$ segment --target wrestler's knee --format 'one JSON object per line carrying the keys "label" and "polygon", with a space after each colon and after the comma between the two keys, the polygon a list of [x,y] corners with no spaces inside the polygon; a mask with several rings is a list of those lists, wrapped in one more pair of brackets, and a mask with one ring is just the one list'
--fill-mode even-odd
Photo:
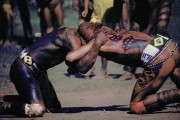
{"label": "wrestler's knee", "polygon": [[130,111],[133,113],[138,114],[142,114],[147,113],[147,111],[144,105],[143,101],[138,101],[140,102],[131,102],[130,105]]}
{"label": "wrestler's knee", "polygon": [[28,106],[26,106],[26,115],[30,117],[40,117],[45,113],[45,109],[44,105],[36,103],[31,103],[33,104],[28,104]]}

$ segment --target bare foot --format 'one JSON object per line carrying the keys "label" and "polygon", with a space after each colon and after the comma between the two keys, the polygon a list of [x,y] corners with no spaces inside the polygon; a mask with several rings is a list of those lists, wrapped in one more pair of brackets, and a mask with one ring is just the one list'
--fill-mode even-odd
{"label": "bare foot", "polygon": [[108,75],[107,76],[107,71],[105,70],[101,70],[98,74],[92,77],[91,79],[106,79]]}
{"label": "bare foot", "polygon": [[95,73],[95,67],[93,67],[85,74],[81,74],[85,77],[90,77],[90,75]]}
{"label": "bare foot", "polygon": [[125,80],[129,80],[134,79],[136,78],[134,74],[130,72],[126,71],[124,73],[119,79]]}

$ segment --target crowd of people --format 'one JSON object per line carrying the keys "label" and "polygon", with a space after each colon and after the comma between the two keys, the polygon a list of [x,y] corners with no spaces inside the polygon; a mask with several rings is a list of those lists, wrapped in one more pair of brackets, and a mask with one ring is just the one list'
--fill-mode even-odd
{"label": "crowd of people", "polygon": [[[10,71],[10,77],[19,95],[12,96],[8,97],[2,93],[0,95],[0,114],[13,114],[31,117],[42,116],[46,111],[51,112],[59,111],[61,108],[61,104],[49,79],[48,80],[47,70],[65,61],[68,67],[67,71],[71,74],[78,72],[79,73],[85,74],[92,69],[98,55],[101,55],[102,62],[101,71],[91,79],[105,79],[108,73],[107,68],[107,64],[108,60],[125,65],[124,69],[125,71],[121,78],[127,80],[134,78],[135,71],[136,67],[143,67],[144,69],[134,88],[130,102],[130,112],[138,114],[149,113],[161,108],[170,103],[180,103],[179,59],[180,53],[178,44],[180,28],[178,25],[180,15],[176,18],[178,8],[180,8],[180,2],[177,0],[108,0],[72,0],[73,9],[78,11],[79,17],[79,24],[78,28],[68,28],[62,27],[64,18],[63,11],[63,6],[64,0],[36,0],[36,1],[40,15],[41,37],[38,41],[33,41],[32,28],[30,23],[29,12],[26,0],[21,0],[25,3],[16,1],[16,2],[19,7],[21,19],[23,24],[24,33],[24,37],[28,45],[15,60],[12,64]],[[4,15],[1,24],[4,23],[3,28],[0,28],[1,41],[1,45],[11,45],[12,38],[13,10],[14,0],[1,0],[0,14]],[[157,93],[156,94],[169,75],[178,88],[176,89],[172,89]],[[170,6],[176,6],[174,9]],[[26,10],[26,14],[22,13]],[[175,33],[171,31],[175,29]]]}
{"label": "crowd of people", "polygon": [[38,0],[34,1],[26,0],[2,0],[0,3],[0,10],[1,20],[0,25],[1,23],[0,34],[0,45],[7,46],[8,46],[12,45],[14,41],[13,40],[14,33],[16,29],[14,29],[14,18],[17,14],[15,10],[15,8],[18,8],[19,16],[21,20],[22,24],[23,32],[24,32],[23,37],[23,46],[28,46],[34,43],[35,40],[34,39],[33,30],[31,22],[33,18],[31,18],[30,13],[29,5],[34,4],[32,5],[36,5],[37,13],[39,14],[40,22],[41,36],[53,31],[53,29],[56,29],[62,26],[63,24],[64,15],[63,14],[63,10],[62,6],[64,1],[62,0]]}

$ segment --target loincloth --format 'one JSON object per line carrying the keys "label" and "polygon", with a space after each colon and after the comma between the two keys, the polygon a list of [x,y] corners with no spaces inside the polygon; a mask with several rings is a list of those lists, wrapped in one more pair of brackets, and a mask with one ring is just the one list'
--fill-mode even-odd
{"label": "loincloth", "polygon": [[50,12],[53,12],[57,6],[58,5],[60,4],[60,7],[62,5],[64,1],[63,0],[59,0],[59,2],[55,4],[48,3],[47,6],[49,8]]}

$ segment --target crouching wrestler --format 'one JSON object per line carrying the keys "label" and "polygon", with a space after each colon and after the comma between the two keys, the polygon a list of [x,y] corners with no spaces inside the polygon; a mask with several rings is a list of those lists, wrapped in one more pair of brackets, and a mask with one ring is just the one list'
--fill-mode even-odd
{"label": "crouching wrestler", "polygon": [[[88,42],[97,39],[94,41],[106,41],[103,45],[99,42],[94,42],[94,45],[91,47],[83,46],[75,51],[70,52],[66,57],[67,60],[71,62],[81,59],[82,62],[78,63],[78,67],[84,71],[88,71],[92,67],[96,60],[98,54],[108,60],[115,62],[115,63],[127,65],[135,67],[143,67],[144,70],[135,85],[130,102],[130,110],[132,113],[141,114],[150,113],[156,110],[164,107],[168,104],[173,103],[180,103],[180,74],[177,74],[177,71],[179,71],[180,63],[180,48],[178,44],[168,37],[163,35],[158,34],[154,36],[149,36],[148,34],[140,32],[121,30],[117,32],[109,32],[103,30],[106,26],[101,24],[97,25],[93,23],[87,22],[80,24],[78,30],[80,35]],[[161,87],[168,77],[170,77],[172,81],[176,84],[177,88],[163,91],[158,93],[157,92]]]}
{"label": "crouching wrestler", "polygon": [[[84,40],[77,34],[77,29],[69,28],[60,28],[46,35],[29,47],[23,50],[21,54],[15,60],[12,64],[10,71],[10,77],[19,95],[14,96],[12,95],[4,95],[2,92],[0,95],[0,114],[12,114],[28,116],[30,117],[35,116],[42,116],[46,110],[52,112],[60,109],[61,105],[57,97],[54,89],[52,85],[47,76],[47,69],[51,68],[63,62],[65,59],[68,52],[73,51],[77,49],[81,46],[85,44]],[[70,66],[68,70],[69,73],[79,72],[76,68],[74,71],[74,66],[76,65],[77,61],[76,62],[68,63],[67,61],[67,65]],[[93,42],[90,42],[89,44],[93,45]]]}

